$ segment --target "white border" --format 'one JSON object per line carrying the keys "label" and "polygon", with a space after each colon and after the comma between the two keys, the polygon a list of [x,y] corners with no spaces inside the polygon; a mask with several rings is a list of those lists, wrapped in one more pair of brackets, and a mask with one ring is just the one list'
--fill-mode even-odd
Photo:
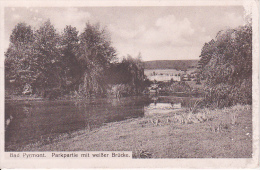
{"label": "white border", "polygon": [[[0,65],[0,106],[1,120],[0,126],[1,138],[0,145],[1,143],[0,154],[0,168],[255,168],[259,167],[259,26],[259,16],[258,1],[249,0],[229,1],[203,0],[189,1],[191,0],[181,1],[151,0],[144,1],[0,1],[1,23],[0,31],[1,39],[0,46],[1,50]],[[8,159],[4,158],[4,114],[4,38],[4,7],[64,7],[101,6],[223,6],[246,5],[252,5],[253,23],[253,154],[253,159],[175,159],[108,159],[93,159],[89,160],[81,159],[66,159],[62,160],[52,159],[40,160],[32,159],[26,160],[22,159],[18,160]]]}

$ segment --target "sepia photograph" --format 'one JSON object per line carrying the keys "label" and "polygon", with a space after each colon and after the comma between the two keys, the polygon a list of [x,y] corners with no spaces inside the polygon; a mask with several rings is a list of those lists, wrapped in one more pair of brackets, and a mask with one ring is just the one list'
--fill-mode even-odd
{"label": "sepia photograph", "polygon": [[114,157],[134,160],[196,158],[241,158],[252,159],[254,155],[253,130],[253,82],[258,80],[253,80],[253,32],[252,5],[164,5],[160,6],[148,5],[114,5],[36,6],[23,6],[4,6],[2,49],[4,58],[4,110],[4,152],[11,159],[18,157],[46,157],[46,153],[51,153],[51,157],[84,157],[91,155],[99,158]]}

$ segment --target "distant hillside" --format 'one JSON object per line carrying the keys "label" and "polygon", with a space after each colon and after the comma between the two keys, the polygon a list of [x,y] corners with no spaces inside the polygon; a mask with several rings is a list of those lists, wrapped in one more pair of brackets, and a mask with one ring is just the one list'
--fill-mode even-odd
{"label": "distant hillside", "polygon": [[197,64],[199,60],[157,60],[153,61],[145,61],[144,63],[145,69],[170,69],[185,70],[185,69],[197,67]]}

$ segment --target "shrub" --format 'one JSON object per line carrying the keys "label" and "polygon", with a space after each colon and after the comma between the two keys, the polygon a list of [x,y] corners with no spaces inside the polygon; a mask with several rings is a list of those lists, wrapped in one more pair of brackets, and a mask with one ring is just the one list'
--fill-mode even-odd
{"label": "shrub", "polygon": [[210,106],[219,107],[231,106],[239,103],[242,104],[252,104],[252,25],[247,25],[233,29],[229,29],[224,31],[220,31],[217,35],[215,40],[205,44],[202,50],[201,59],[202,64],[200,69],[202,77],[206,77],[207,82],[207,86],[205,89],[205,103]]}
{"label": "shrub", "polygon": [[241,84],[237,85],[236,84],[232,85],[226,83],[222,83],[215,86],[209,86],[205,88],[205,98],[204,102],[205,102],[207,106],[223,108],[224,107],[232,106],[238,104],[252,104],[252,79],[245,79]]}
{"label": "shrub", "polygon": [[191,87],[185,82],[173,82],[172,84],[166,85],[163,87],[162,87],[166,92],[171,93],[181,92],[190,93],[191,91]]}
{"label": "shrub", "polygon": [[117,85],[113,85],[107,90],[107,94],[110,95],[111,95],[118,98],[128,96],[132,94],[133,93],[133,89],[129,86],[131,85],[125,84],[115,84]]}

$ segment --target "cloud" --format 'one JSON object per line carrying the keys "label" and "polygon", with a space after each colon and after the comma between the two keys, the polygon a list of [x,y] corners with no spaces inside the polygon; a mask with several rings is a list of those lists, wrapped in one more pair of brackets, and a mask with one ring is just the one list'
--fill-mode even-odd
{"label": "cloud", "polygon": [[206,28],[205,27],[201,27],[203,28],[200,28],[201,33],[202,32],[206,32]]}
{"label": "cloud", "polygon": [[243,10],[235,8],[209,7],[180,8],[181,10],[176,7],[172,7],[172,10],[164,10],[161,8],[143,8],[140,13],[140,8],[100,8],[92,7],[81,8],[45,7],[39,8],[29,7],[24,8],[6,8],[5,13],[5,39],[8,43],[11,31],[18,22],[25,22],[32,26],[33,29],[38,29],[48,18],[59,33],[68,25],[75,26],[80,33],[84,30],[85,25],[88,21],[93,24],[99,21],[102,27],[106,25],[111,35],[111,39],[115,48],[117,49],[119,57],[129,54],[136,57],[140,51],[144,60],[163,59],[172,59],[195,58],[199,56],[204,43],[209,41],[216,36],[217,32],[226,28],[235,28],[240,25],[244,25]]}
{"label": "cloud", "polygon": [[180,45],[189,44],[189,42],[187,39],[188,37],[193,35],[194,34],[194,30],[191,25],[191,22],[186,18],[179,20],[173,15],[169,15],[164,17],[157,19],[155,26],[146,31],[142,37],[140,39],[144,42],[142,43],[153,44],[159,44]]}
{"label": "cloud", "polygon": [[192,46],[196,45],[197,46],[203,45],[206,42],[210,42],[208,41],[212,40],[212,36],[208,34],[208,33],[207,29],[203,26],[197,26],[197,28],[195,30],[196,34],[193,34],[193,35],[189,37],[189,41]]}
{"label": "cloud", "polygon": [[146,49],[142,50],[141,53],[143,57],[143,60],[174,60],[193,59],[197,59],[200,54],[201,50],[201,47],[199,46],[192,46],[188,47],[184,46],[173,47],[169,46],[159,46],[161,47]]}
{"label": "cloud", "polygon": [[[119,26],[110,25],[109,29],[112,34],[112,38],[117,49],[120,55],[119,57],[129,54],[133,56],[137,56],[139,52],[141,52],[144,60],[153,60],[159,57],[162,59],[182,59],[183,54],[184,55],[191,58],[200,54],[201,43],[202,44],[210,40],[210,37],[204,33],[201,34],[201,32],[205,32],[205,28],[200,28],[200,35],[195,34],[195,28],[193,28],[191,23],[188,18],[178,19],[173,15],[169,15],[167,16],[161,17],[155,20],[152,25],[146,27],[142,25],[135,29],[126,29]],[[195,43],[196,41],[200,41],[200,47]],[[193,50],[197,53],[189,53]],[[187,50],[187,48],[192,49],[192,50]]]}
{"label": "cloud", "polygon": [[22,17],[18,14],[13,14],[13,19],[17,20],[21,18]]}
{"label": "cloud", "polygon": [[45,17],[45,21],[48,17],[51,21],[59,31],[63,30],[66,26],[67,25],[72,25],[72,26],[77,28],[77,30],[82,31],[83,31],[84,28],[86,23],[91,19],[91,15],[90,13],[86,11],[82,11],[77,8],[67,8],[66,10],[52,9],[47,12],[45,11],[44,15]]}
{"label": "cloud", "polygon": [[112,33],[119,37],[123,39],[132,39],[137,38],[137,36],[141,34],[146,30],[145,26],[140,26],[139,28],[135,29],[121,29],[120,27],[112,25],[110,25],[109,27],[108,25],[108,30]]}
{"label": "cloud", "polygon": [[[145,46],[171,46],[177,46],[186,45],[190,44],[189,37],[193,35],[195,31],[192,27],[190,21],[186,18],[182,19],[178,19],[173,15],[169,15],[167,16],[161,17],[154,21],[153,25],[147,28],[143,25],[140,26],[136,29],[129,29],[121,28],[118,26],[111,25],[110,24],[109,29],[113,36],[114,34],[114,40],[117,41],[121,40],[121,44],[123,39],[125,43],[129,43],[130,42],[138,46],[140,45]],[[120,45],[123,46],[128,46],[126,45]]]}
{"label": "cloud", "polygon": [[192,28],[191,23],[187,18],[182,19],[178,19],[173,15],[170,15],[159,18],[153,22],[153,25],[147,26],[141,25],[135,29],[125,28],[121,25],[110,25],[108,28],[111,33],[114,44],[117,48],[121,55],[131,54],[132,55],[137,55],[140,51],[144,51],[144,49],[149,49],[143,54],[150,56],[149,50],[156,51],[150,49],[155,49],[159,50],[158,47],[164,47],[164,50],[171,51],[170,49],[174,48],[176,46],[191,45],[190,37],[194,35],[195,30]]}
{"label": "cloud", "polygon": [[226,13],[226,22],[225,24],[230,26],[228,27],[234,28],[239,26],[244,25],[244,20],[242,16],[239,16],[234,13]]}
{"label": "cloud", "polygon": [[206,31],[208,31],[208,30],[216,35],[217,32],[221,30],[229,29],[229,28],[233,29],[239,26],[245,25],[244,24],[245,22],[242,14],[238,15],[237,13],[228,11],[229,12],[225,12],[218,14],[220,15],[212,15],[211,19],[207,20],[208,26],[206,27],[208,27]]}

